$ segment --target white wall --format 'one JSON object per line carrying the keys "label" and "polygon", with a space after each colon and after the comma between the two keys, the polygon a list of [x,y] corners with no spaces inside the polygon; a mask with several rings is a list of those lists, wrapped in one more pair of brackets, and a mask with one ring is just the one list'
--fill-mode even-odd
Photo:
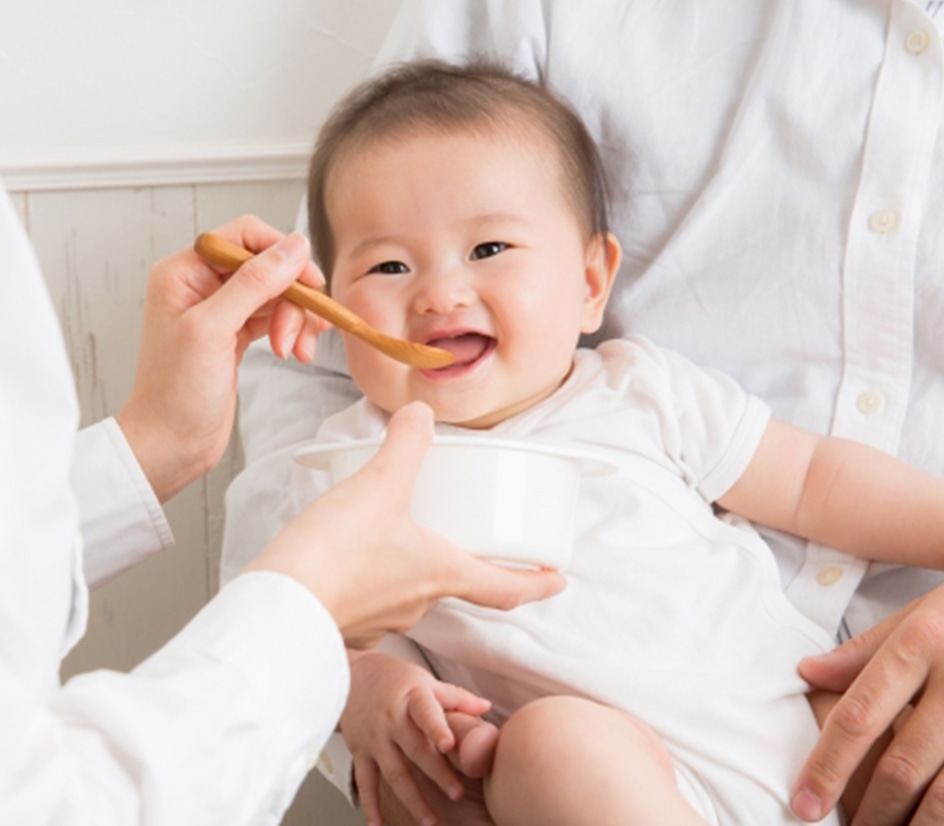
{"label": "white wall", "polygon": [[[67,337],[85,423],[115,413],[131,387],[146,274],[153,260],[191,243],[197,233],[251,210],[281,229],[290,229],[302,194],[305,158],[321,120],[336,97],[364,76],[400,0],[4,0],[0,3],[0,174],[11,191],[38,254]],[[89,634],[65,663],[64,676],[97,667],[129,669],[173,635],[217,590],[223,490],[241,464],[238,445],[233,444],[215,473],[181,493],[167,508],[178,546],[93,592]],[[315,774],[307,782],[285,823],[342,825],[362,823]]]}
{"label": "white wall", "polygon": [[9,182],[17,171],[39,165],[112,162],[143,159],[170,161],[180,158],[293,154],[306,151],[328,105],[372,59],[399,0],[5,0],[0,5],[0,168]]}

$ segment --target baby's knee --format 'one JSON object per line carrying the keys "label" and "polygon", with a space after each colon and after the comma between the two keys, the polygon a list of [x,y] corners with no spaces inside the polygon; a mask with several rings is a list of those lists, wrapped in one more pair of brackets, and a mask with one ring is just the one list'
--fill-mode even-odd
{"label": "baby's knee", "polygon": [[582,774],[586,769],[586,762],[602,728],[612,724],[613,715],[625,716],[620,712],[587,699],[567,696],[552,696],[533,701],[517,710],[502,726],[499,732],[492,770],[485,783],[486,796],[490,810],[503,812],[509,806],[520,810],[547,798],[549,784],[559,783],[576,771]]}
{"label": "baby's knee", "polygon": [[491,774],[486,780],[486,792],[489,808],[500,811],[507,806],[526,807],[551,798],[572,780],[586,776],[600,777],[617,765],[645,764],[654,768],[659,775],[674,777],[670,759],[660,741],[646,725],[624,712],[588,699],[566,696],[553,696],[534,701],[524,706],[512,715],[500,730]]}
{"label": "baby's knee", "polygon": [[587,734],[587,726],[592,724],[592,718],[601,711],[612,712],[592,701],[570,696],[550,696],[533,701],[522,707],[509,718],[500,729],[495,760],[508,764],[521,764],[534,765],[537,757],[541,761],[565,759],[574,746],[573,740],[585,738]]}
{"label": "baby's knee", "polygon": [[587,701],[571,697],[555,696],[532,701],[515,712],[502,726],[499,732],[491,771],[485,780],[484,790],[488,807],[499,823],[520,823],[518,815],[540,805],[548,784],[556,776],[564,775],[570,770],[568,753],[572,745],[569,740],[582,729],[581,719],[586,716],[583,706]]}

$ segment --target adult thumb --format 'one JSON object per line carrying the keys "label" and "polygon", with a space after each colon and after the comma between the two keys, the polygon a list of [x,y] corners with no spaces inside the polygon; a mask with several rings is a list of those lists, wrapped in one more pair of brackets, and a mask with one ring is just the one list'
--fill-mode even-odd
{"label": "adult thumb", "polygon": [[895,615],[824,654],[807,657],[800,661],[798,670],[801,676],[814,687],[838,693],[845,692],[858,676],[899,623],[900,617]]}
{"label": "adult thumb", "polygon": [[369,466],[374,471],[397,481],[409,493],[419,471],[427,451],[432,441],[434,430],[434,414],[428,405],[418,401],[409,403],[395,412],[389,421],[384,441],[377,453],[370,461]]}
{"label": "adult thumb", "polygon": [[241,329],[249,318],[267,302],[281,294],[302,272],[310,256],[310,245],[306,238],[297,232],[281,238],[278,242],[246,262],[205,302],[205,309],[226,329],[234,333]]}

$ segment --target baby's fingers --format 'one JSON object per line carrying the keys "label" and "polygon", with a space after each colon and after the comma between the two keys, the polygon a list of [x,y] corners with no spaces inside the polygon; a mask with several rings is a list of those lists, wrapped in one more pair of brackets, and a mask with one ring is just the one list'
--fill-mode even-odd
{"label": "baby's fingers", "polygon": [[449,683],[439,682],[434,685],[433,691],[445,712],[458,712],[474,716],[482,715],[490,709],[491,702],[461,687]]}
{"label": "baby's fingers", "polygon": [[[463,795],[464,787],[447,759],[441,754],[436,745],[423,731],[414,725],[409,733],[399,741],[400,748],[413,764],[427,776],[451,800],[457,800]],[[453,737],[450,729],[449,738],[454,743]]]}
{"label": "baby's fingers", "polygon": [[490,702],[460,687],[447,683],[436,682],[433,687],[433,699],[424,693],[416,693],[411,696],[408,703],[408,713],[415,726],[443,753],[449,752],[455,745],[455,737],[448,723],[446,716],[446,712],[458,712],[472,716],[478,716],[488,711],[490,707]]}
{"label": "baby's fingers", "polygon": [[[420,826],[432,826],[438,821],[432,809],[420,791],[412,773],[409,762],[397,746],[393,746],[382,755],[378,755],[377,760],[382,774],[390,788]],[[375,807],[379,813],[379,796]],[[366,816],[367,808],[365,803],[364,808]],[[382,820],[376,825],[381,826]],[[374,826],[373,820],[370,826]]]}
{"label": "baby's fingers", "polygon": [[358,756],[354,755],[354,772],[357,795],[366,821],[369,826],[383,826],[383,816],[380,806],[380,773],[374,760],[368,756]]}

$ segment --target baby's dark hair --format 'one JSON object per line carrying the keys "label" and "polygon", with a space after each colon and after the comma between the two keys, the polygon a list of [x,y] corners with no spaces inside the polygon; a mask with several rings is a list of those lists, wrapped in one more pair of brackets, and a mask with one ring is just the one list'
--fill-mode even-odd
{"label": "baby's dark hair", "polygon": [[320,131],[309,170],[308,187],[309,228],[315,256],[329,281],[334,264],[334,239],[326,206],[326,186],[330,169],[348,153],[412,132],[429,131],[445,133],[472,130],[485,134],[500,129],[534,130],[547,136],[559,152],[563,186],[587,237],[608,231],[607,197],[602,164],[592,137],[572,109],[542,86],[521,77],[494,63],[477,61],[461,67],[432,59],[399,65],[357,87],[336,106]]}

